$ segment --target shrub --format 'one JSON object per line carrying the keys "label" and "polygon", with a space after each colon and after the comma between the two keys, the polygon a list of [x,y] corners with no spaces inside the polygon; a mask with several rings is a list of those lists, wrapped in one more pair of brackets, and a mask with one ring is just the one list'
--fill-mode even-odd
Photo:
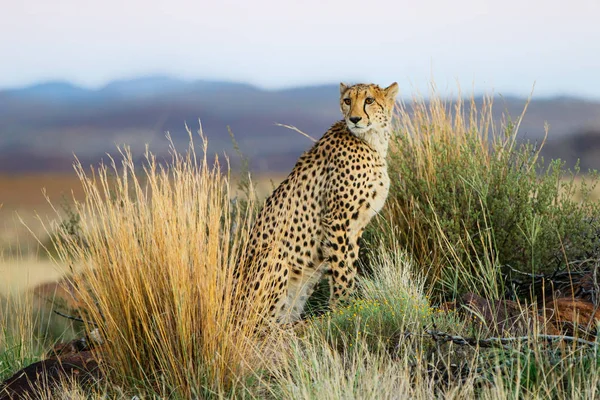
{"label": "shrub", "polygon": [[[397,242],[414,258],[436,289],[449,288],[451,296],[464,291],[472,291],[490,298],[500,298],[504,290],[500,268],[506,264],[525,272],[542,272],[566,266],[567,262],[584,256],[593,249],[600,223],[600,211],[598,203],[586,201],[596,183],[595,177],[590,186],[576,184],[575,174],[565,170],[559,159],[546,164],[539,154],[541,147],[528,143],[519,143],[517,134],[522,115],[513,124],[508,116],[500,127],[493,120],[491,97],[485,97],[479,110],[474,99],[467,103],[461,100],[446,103],[433,90],[429,100],[415,98],[409,111],[403,104],[400,108],[397,131],[390,146],[389,167],[392,185],[383,216],[372,227],[370,241]],[[576,192],[581,192],[584,201],[573,200]],[[382,231],[384,235],[373,234]]]}
{"label": "shrub", "polygon": [[381,248],[373,258],[373,275],[369,277],[361,277],[359,281],[360,291],[347,305],[313,318],[308,325],[308,333],[321,337],[337,350],[343,353],[352,348],[357,343],[361,343],[374,353],[385,352],[396,357],[414,357],[414,347],[411,341],[403,342],[404,335],[420,333],[434,325],[439,329],[460,334],[466,333],[466,323],[454,312],[441,312],[432,306],[424,291],[424,280],[415,274],[414,265],[408,256],[399,250],[393,251]]}

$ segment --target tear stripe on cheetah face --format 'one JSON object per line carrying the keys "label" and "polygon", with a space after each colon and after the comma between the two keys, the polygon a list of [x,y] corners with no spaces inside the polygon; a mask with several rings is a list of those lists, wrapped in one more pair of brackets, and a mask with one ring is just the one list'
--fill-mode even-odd
{"label": "tear stripe on cheetah face", "polygon": [[351,86],[341,83],[340,86],[340,107],[349,130],[358,137],[364,140],[379,151],[386,152],[389,139],[389,133],[391,129],[391,120],[396,96],[398,92],[398,85],[395,83],[384,89],[372,84],[359,84]]}
{"label": "tear stripe on cheetah face", "polygon": [[[358,259],[358,240],[369,221],[383,206],[389,190],[386,156],[391,117],[397,85],[382,89],[375,85],[360,85],[351,86],[341,85],[341,102],[344,120],[335,123],[314,146],[300,157],[291,173],[266,201],[253,226],[248,251],[241,269],[250,272],[239,276],[239,286],[249,293],[248,298],[263,299],[271,323],[290,323],[300,318],[305,303],[322,277],[326,274],[329,280],[332,306],[349,296],[355,287],[356,263]],[[366,102],[359,120],[352,107],[344,109],[348,96],[351,105],[361,101]],[[372,102],[366,100],[371,93],[374,97]]]}

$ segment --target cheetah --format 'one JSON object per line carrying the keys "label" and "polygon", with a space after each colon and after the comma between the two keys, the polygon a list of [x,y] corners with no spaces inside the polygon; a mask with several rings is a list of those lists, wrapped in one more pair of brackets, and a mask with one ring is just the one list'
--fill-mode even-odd
{"label": "cheetah", "polygon": [[289,324],[299,320],[306,302],[323,276],[328,276],[330,288],[330,306],[333,307],[348,296],[355,287],[356,264],[359,250],[358,241],[371,218],[382,208],[388,194],[390,182],[387,171],[386,155],[391,132],[391,119],[398,88],[397,82],[384,89],[375,84],[359,84],[348,86],[342,83],[340,87],[340,106],[344,119],[335,123],[312,148],[301,156],[292,171],[265,202],[251,230],[245,265],[255,265],[248,290],[261,293],[261,298],[268,311],[268,321],[278,324]]}

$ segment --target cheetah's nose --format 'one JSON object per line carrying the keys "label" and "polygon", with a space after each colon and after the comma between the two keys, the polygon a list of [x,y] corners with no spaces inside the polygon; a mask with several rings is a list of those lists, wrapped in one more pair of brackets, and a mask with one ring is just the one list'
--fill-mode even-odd
{"label": "cheetah's nose", "polygon": [[355,117],[350,117],[349,119],[352,123],[357,124],[362,118],[363,117],[359,117],[353,116]]}

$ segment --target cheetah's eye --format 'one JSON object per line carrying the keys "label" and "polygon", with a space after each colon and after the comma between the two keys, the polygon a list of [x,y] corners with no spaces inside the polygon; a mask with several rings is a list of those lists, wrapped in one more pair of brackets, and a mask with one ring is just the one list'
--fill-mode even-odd
{"label": "cheetah's eye", "polygon": [[365,103],[368,104],[372,104],[374,102],[374,98],[370,97],[368,97],[365,99]]}
{"label": "cheetah's eye", "polygon": [[343,100],[346,105],[350,105],[351,103],[351,99],[347,98]]}

